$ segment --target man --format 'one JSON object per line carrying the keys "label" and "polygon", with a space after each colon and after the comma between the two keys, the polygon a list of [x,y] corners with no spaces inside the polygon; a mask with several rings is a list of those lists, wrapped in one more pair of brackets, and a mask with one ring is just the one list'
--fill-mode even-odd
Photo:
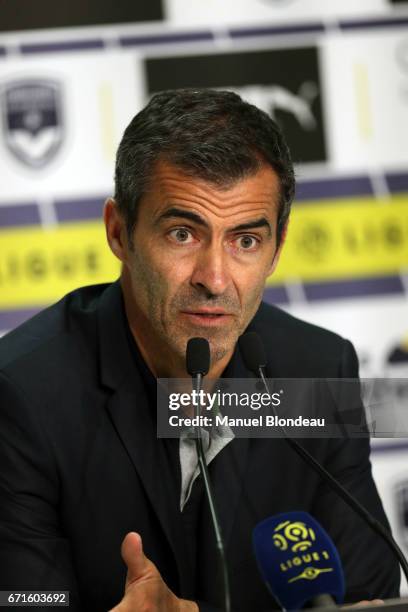
{"label": "man", "polygon": [[[151,610],[211,610],[222,607],[221,582],[211,523],[200,479],[188,467],[188,449],[179,441],[156,438],[156,377],[185,377],[185,349],[189,337],[207,337],[211,348],[211,377],[249,377],[236,343],[247,328],[262,334],[268,356],[270,377],[357,377],[357,359],[350,343],[329,332],[307,324],[261,302],[265,280],[276,268],[285,235],[295,183],[288,149],[276,124],[265,114],[230,92],[185,91],[159,93],[130,123],[119,146],[116,168],[116,194],[105,205],[104,217],[109,246],[122,263],[120,284],[83,288],[72,293],[3,339],[0,350],[0,567],[0,589],[70,590],[71,609],[128,611]],[[234,611],[272,610],[274,603],[257,570],[251,543],[252,528],[265,517],[288,510],[307,510],[321,522],[336,542],[345,568],[348,602],[398,594],[399,568],[386,546],[333,494],[283,440],[233,439],[208,458],[225,543]],[[371,476],[368,440],[308,439],[301,443],[383,522],[387,521]]]}

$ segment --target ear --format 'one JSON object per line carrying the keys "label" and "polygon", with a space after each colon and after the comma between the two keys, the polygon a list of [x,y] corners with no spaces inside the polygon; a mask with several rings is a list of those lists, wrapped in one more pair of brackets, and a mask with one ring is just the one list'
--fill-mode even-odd
{"label": "ear", "polygon": [[114,255],[124,264],[127,258],[128,246],[127,233],[125,221],[118,208],[116,201],[112,198],[108,198],[105,203],[103,213],[103,217],[106,231],[106,235],[109,246]]}
{"label": "ear", "polygon": [[275,252],[268,274],[269,277],[275,270],[277,266],[283,247],[286,239],[289,221],[289,218],[282,229],[281,237],[279,246]]}

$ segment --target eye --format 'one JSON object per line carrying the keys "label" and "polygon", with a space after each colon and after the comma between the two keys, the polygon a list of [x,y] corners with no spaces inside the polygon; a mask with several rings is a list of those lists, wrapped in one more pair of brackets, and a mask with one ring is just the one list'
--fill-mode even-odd
{"label": "eye", "polygon": [[169,232],[169,236],[177,243],[190,244],[194,241],[193,237],[191,233],[188,229],[184,228],[177,228],[175,229],[174,229]]}
{"label": "eye", "polygon": [[238,237],[235,241],[237,245],[241,250],[249,251],[254,250],[258,247],[259,244],[259,240],[253,236],[249,235],[245,235]]}

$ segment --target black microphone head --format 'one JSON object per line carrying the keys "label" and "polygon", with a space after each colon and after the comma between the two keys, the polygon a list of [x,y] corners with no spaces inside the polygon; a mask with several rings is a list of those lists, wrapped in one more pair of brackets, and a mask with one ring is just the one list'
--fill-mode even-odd
{"label": "black microphone head", "polygon": [[239,338],[239,344],[242,356],[243,356],[244,362],[248,370],[257,374],[259,373],[259,369],[265,367],[267,363],[266,353],[260,337],[256,332],[248,332]]}
{"label": "black microphone head", "polygon": [[207,339],[199,337],[195,337],[188,340],[186,352],[186,366],[187,372],[192,376],[196,376],[198,373],[204,376],[208,373],[210,366],[210,347]]}

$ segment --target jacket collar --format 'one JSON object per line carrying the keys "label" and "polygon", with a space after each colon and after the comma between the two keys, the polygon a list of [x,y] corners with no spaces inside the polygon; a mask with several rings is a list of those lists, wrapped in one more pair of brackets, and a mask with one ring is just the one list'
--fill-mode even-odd
{"label": "jacket collar", "polygon": [[100,375],[102,384],[112,389],[116,389],[121,386],[124,380],[131,375],[134,366],[130,349],[126,333],[126,318],[122,293],[120,282],[116,282],[108,286],[102,294],[98,308],[98,327],[100,366]]}

